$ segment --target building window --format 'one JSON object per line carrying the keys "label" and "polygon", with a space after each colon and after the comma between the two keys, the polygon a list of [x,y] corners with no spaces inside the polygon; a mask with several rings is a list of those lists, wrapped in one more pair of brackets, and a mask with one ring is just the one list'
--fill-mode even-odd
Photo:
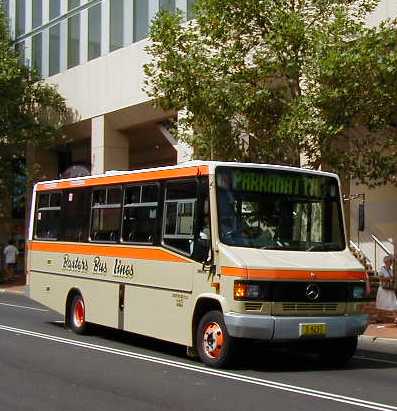
{"label": "building window", "polygon": [[194,18],[194,12],[193,7],[197,0],[187,0],[187,19],[190,20]]}
{"label": "building window", "polygon": [[42,25],[42,10],[43,12],[42,5],[42,0],[33,0],[32,3],[32,28],[34,29]]}
{"label": "building window", "polygon": [[88,13],[88,60],[91,60],[100,56],[101,54],[101,4],[96,5],[96,6],[89,8]]}
{"label": "building window", "polygon": [[68,0],[68,10],[71,10],[75,8],[80,6],[80,0]]}
{"label": "building window", "polygon": [[42,33],[40,33],[32,37],[32,68],[36,70],[37,74],[41,76],[42,70]]}
{"label": "building window", "polygon": [[67,67],[70,68],[75,66],[80,63],[80,15],[76,15],[68,18],[68,56]]}
{"label": "building window", "polygon": [[49,3],[49,19],[51,20],[59,16],[60,14],[60,0],[50,0]]}
{"label": "building window", "polygon": [[110,4],[110,51],[113,51],[122,47],[123,45],[123,14],[124,0],[113,0]]}
{"label": "building window", "polygon": [[49,29],[49,75],[51,76],[60,72],[60,25],[58,24]]}
{"label": "building window", "polygon": [[166,10],[172,13],[176,12],[175,11],[175,0],[160,0],[159,5],[160,10]]}
{"label": "building window", "polygon": [[149,20],[148,13],[148,0],[134,0],[133,17],[133,41],[136,42],[143,39],[147,37],[148,33]]}
{"label": "building window", "polygon": [[16,0],[16,6],[15,4],[16,10],[16,23],[15,27],[16,37],[20,36],[25,33],[25,11],[26,13],[25,6],[25,0]]}

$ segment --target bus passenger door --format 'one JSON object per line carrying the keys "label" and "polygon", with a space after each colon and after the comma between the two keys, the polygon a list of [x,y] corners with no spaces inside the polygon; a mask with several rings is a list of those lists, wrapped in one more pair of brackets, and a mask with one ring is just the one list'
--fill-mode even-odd
{"label": "bus passenger door", "polygon": [[158,230],[161,234],[157,251],[158,258],[136,264],[136,271],[134,281],[138,286],[125,289],[125,326],[128,330],[187,345],[191,342],[191,320],[193,279],[201,265],[194,256],[198,249],[197,217],[198,213],[198,179],[168,181],[165,185],[159,209],[162,213],[161,226]]}

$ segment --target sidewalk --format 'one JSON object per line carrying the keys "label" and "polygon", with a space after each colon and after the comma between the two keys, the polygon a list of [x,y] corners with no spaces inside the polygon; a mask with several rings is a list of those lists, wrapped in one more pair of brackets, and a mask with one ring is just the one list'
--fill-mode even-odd
{"label": "sidewalk", "polygon": [[0,293],[9,292],[11,293],[24,294],[25,289],[26,279],[24,275],[23,274],[18,276],[14,279],[6,282],[0,282]]}
{"label": "sidewalk", "polygon": [[383,338],[396,339],[397,341],[397,326],[396,324],[384,323],[378,323],[374,324],[370,324],[367,328],[364,334],[366,336],[374,338]]}

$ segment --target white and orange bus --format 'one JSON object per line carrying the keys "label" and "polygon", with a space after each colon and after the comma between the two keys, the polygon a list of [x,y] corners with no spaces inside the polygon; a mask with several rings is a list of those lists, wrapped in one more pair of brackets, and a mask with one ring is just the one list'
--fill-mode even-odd
{"label": "white and orange bus", "polygon": [[366,272],[347,249],[339,181],[335,174],[278,166],[217,162],[190,162],[175,166],[123,172],[38,183],[34,189],[29,238],[29,292],[31,298],[65,315],[65,324],[78,333],[84,332],[90,322],[185,345],[210,366],[221,367],[229,363],[241,338],[274,342],[298,342],[309,345],[320,357],[340,363],[347,361],[355,351],[358,336],[366,329],[367,317],[360,312],[366,297]]}

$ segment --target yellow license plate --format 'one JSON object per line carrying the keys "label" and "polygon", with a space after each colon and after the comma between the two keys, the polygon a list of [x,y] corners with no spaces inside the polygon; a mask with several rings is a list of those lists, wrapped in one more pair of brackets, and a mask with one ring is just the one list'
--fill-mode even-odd
{"label": "yellow license plate", "polygon": [[327,324],[323,323],[307,323],[305,324],[300,324],[300,336],[325,336],[327,332]]}

